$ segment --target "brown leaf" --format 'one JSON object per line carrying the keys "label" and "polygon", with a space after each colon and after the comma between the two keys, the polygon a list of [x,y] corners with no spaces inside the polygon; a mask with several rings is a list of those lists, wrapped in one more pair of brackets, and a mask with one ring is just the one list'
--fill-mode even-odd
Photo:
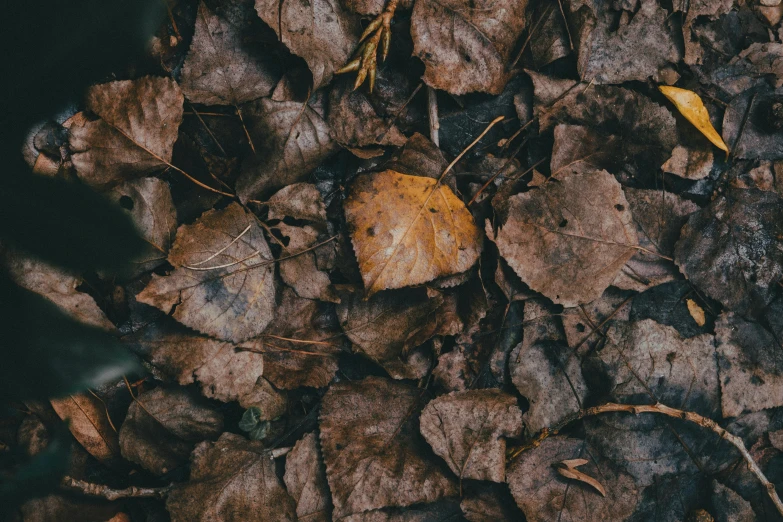
{"label": "brown leaf", "polygon": [[625,265],[615,279],[612,284],[620,288],[634,290],[641,292],[657,285],[681,278],[678,267],[671,261],[660,256],[673,257],[675,244],[679,238],[682,227],[687,222],[688,216],[700,209],[694,203],[678,195],[656,190],[628,188],[624,186],[624,193],[629,204],[637,232],[638,244],[649,251],[638,251]]}
{"label": "brown leaf", "polygon": [[183,225],[178,229],[176,239],[168,257],[175,270],[168,276],[153,275],[152,281],[137,297],[137,301],[157,307],[172,316],[178,321],[202,333],[230,341],[240,342],[260,334],[272,319],[275,301],[274,270],[271,253],[256,218],[247,212],[236,202],[224,209],[207,211],[193,225]]}
{"label": "brown leaf", "polygon": [[476,261],[482,249],[480,232],[462,201],[447,187],[430,178],[401,174],[391,170],[378,173],[358,176],[352,184],[350,193],[344,204],[345,213],[366,291],[369,296],[380,290],[410,286],[427,282],[439,277],[467,271]]}
{"label": "brown leaf", "polygon": [[535,432],[555,424],[570,414],[580,410],[587,395],[587,388],[581,371],[579,359],[575,357],[566,343],[562,328],[557,322],[553,312],[541,298],[535,298],[524,301],[524,321],[522,342],[517,345],[509,355],[508,366],[512,382],[520,393],[530,401],[530,407],[523,417],[528,430]]}
{"label": "brown leaf", "polygon": [[427,404],[420,416],[420,431],[435,453],[444,459],[453,473],[461,479],[489,480],[495,482],[503,482],[505,477],[505,437],[517,437],[522,431],[522,413],[515,398],[496,389],[482,389],[451,393],[437,398]]}
{"label": "brown leaf", "polygon": [[610,284],[624,264],[634,255],[637,238],[627,201],[618,182],[607,171],[586,170],[567,172],[542,187],[510,198],[509,217],[494,239],[501,254],[524,282],[556,303],[571,306],[596,300]]}
{"label": "brown leaf", "polygon": [[526,0],[482,0],[476,3],[465,0],[416,0],[411,20],[411,34],[414,44],[414,54],[425,63],[424,81],[431,87],[447,91],[453,94],[464,94],[476,91],[500,94],[509,78],[507,65],[516,42],[525,27]]}
{"label": "brown leaf", "polygon": [[299,220],[304,220],[325,225],[327,218],[325,204],[316,186],[308,183],[294,183],[280,190],[268,199],[266,203],[269,209],[269,219],[283,219],[287,216]]}
{"label": "brown leaf", "polygon": [[196,444],[206,439],[216,439],[223,431],[223,417],[220,413],[208,405],[206,401],[182,388],[167,388],[159,387],[138,396],[136,401],[132,402],[119,433],[119,442],[123,457],[156,474],[164,474],[186,463],[191,452]]}
{"label": "brown leaf", "polygon": [[711,150],[707,149],[699,149],[689,148],[679,145],[672,152],[672,156],[662,167],[664,172],[671,173],[686,179],[695,180],[702,179],[708,176],[712,169],[714,158]]}
{"label": "brown leaf", "polygon": [[465,518],[470,522],[514,522],[522,519],[523,515],[518,509],[505,485],[497,485],[489,483],[473,488],[462,498],[460,506]]}
{"label": "brown leaf", "polygon": [[251,199],[269,190],[283,187],[292,183],[302,181],[327,158],[337,150],[337,145],[331,138],[329,128],[321,115],[306,103],[264,99],[242,107],[245,121],[252,140],[258,147],[257,151],[244,162],[236,186],[237,194],[244,200]]}
{"label": "brown leaf", "polygon": [[276,32],[281,41],[294,54],[303,58],[312,72],[314,90],[329,83],[335,71],[343,67],[357,46],[360,29],[358,17],[344,9],[341,2],[337,0],[255,0],[255,8],[260,18]]}
{"label": "brown leaf", "polygon": [[22,287],[38,294],[55,304],[59,309],[72,318],[82,323],[108,331],[115,331],[115,326],[98,306],[91,296],[76,289],[83,281],[66,270],[49,264],[34,258],[25,256],[19,252],[9,250],[6,254],[3,264],[12,280]]}
{"label": "brown leaf", "polygon": [[272,228],[280,232],[283,239],[288,240],[287,247],[292,257],[280,260],[278,264],[281,278],[285,283],[295,290],[300,297],[332,302],[339,302],[339,298],[333,289],[330,278],[326,270],[320,270],[316,258],[320,252],[331,252],[322,256],[329,258],[335,258],[335,242],[329,242],[311,250],[310,249],[324,242],[327,238],[309,225],[299,227],[286,224],[282,222]]}
{"label": "brown leaf", "polygon": [[423,377],[431,366],[428,355],[414,349],[436,335],[454,335],[463,327],[458,319],[446,313],[449,308],[456,307],[455,298],[436,295],[430,299],[422,289],[408,289],[399,291],[379,293],[366,300],[358,292],[344,296],[337,306],[337,313],[342,329],[353,344],[354,350],[363,353],[381,365],[394,379],[415,379]]}
{"label": "brown leaf", "polygon": [[429,456],[426,444],[418,433],[418,414],[426,398],[426,391],[387,379],[368,377],[362,381],[337,383],[331,387],[322,400],[320,423],[321,445],[334,506],[334,518],[340,518],[353,514],[385,507],[403,506],[434,501],[444,497],[456,494],[456,488],[447,471]]}
{"label": "brown leaf", "polygon": [[604,338],[603,334],[608,326],[598,327],[610,319],[615,320],[628,320],[632,303],[629,299],[633,294],[628,291],[623,291],[611,285],[600,298],[590,303],[573,308],[564,309],[560,315],[568,346],[575,350],[580,354],[595,348]]}
{"label": "brown leaf", "polygon": [[165,503],[173,522],[226,522],[242,520],[248,522],[296,522],[296,505],[283,486],[275,471],[275,463],[270,454],[264,451],[262,444],[247,441],[239,435],[224,433],[217,442],[205,442],[198,445],[191,457],[192,463],[190,481],[174,486]]}
{"label": "brown leaf", "polygon": [[772,90],[763,83],[758,87],[749,89],[734,98],[724,112],[722,131],[723,140],[731,146],[732,154],[738,158],[745,159],[770,160],[776,161],[783,159],[783,132],[780,132],[780,117],[775,115],[774,107],[783,100],[783,88]]}
{"label": "brown leaf", "polygon": [[715,326],[720,379],[722,412],[724,417],[734,417],[746,412],[754,412],[783,405],[783,377],[780,373],[780,369],[783,365],[779,335],[783,332],[783,328],[778,332],[771,332],[759,323],[747,321],[732,312],[721,314]]}
{"label": "brown leaf", "polygon": [[369,95],[362,90],[353,90],[353,78],[336,82],[330,93],[330,103],[328,121],[334,138],[343,146],[353,148],[394,145],[401,146],[406,142],[406,138],[395,124],[395,114],[388,114],[376,108]]}
{"label": "brown leaf", "polygon": [[679,62],[682,56],[674,29],[675,25],[669,22],[667,11],[656,2],[642,1],[634,14],[629,12],[613,13],[614,5],[596,0],[577,1],[570,0],[564,3],[568,10],[567,15],[577,55],[577,69],[583,81],[601,84],[620,83],[633,80],[644,81],[651,77],[655,80],[663,80],[665,69]]}
{"label": "brown leaf", "polygon": [[[352,11],[364,16],[375,15],[380,15],[386,5],[386,0],[344,0],[344,5]],[[409,10],[414,0],[401,0],[398,4],[398,9],[403,10]]]}
{"label": "brown leaf", "polygon": [[148,177],[127,182],[114,188],[107,194],[109,198],[123,208],[133,221],[142,236],[149,244],[149,248],[139,259],[133,260],[135,268],[132,273],[137,275],[154,268],[165,262],[167,256],[177,229],[177,215],[169,188],[168,183],[156,178]]}
{"label": "brown leaf", "polygon": [[110,464],[118,459],[120,455],[120,450],[117,433],[112,426],[104,404],[93,395],[88,393],[50,400],[52,406],[59,417],[68,423],[68,428],[82,447],[94,457],[105,464]]}
{"label": "brown leaf", "polygon": [[476,377],[470,367],[464,351],[458,347],[451,351],[440,355],[436,366],[432,372],[435,383],[447,392],[458,391],[465,391],[470,385]]}
{"label": "brown leaf", "polygon": [[370,511],[354,514],[340,519],[341,522],[452,522],[459,519],[459,506],[452,501],[445,500],[442,501],[403,508],[390,508]]}
{"label": "brown leaf", "polygon": [[315,433],[308,433],[300,440],[296,444],[291,452],[287,455],[284,479],[288,492],[294,499],[296,503],[296,514],[299,519],[317,522],[331,522],[331,500],[324,466],[318,447],[317,437]]}
{"label": "brown leaf", "polygon": [[606,497],[606,491],[599,481],[575,468],[589,463],[590,461],[586,459],[569,459],[561,462],[556,468],[559,474],[569,479],[578,480],[595,488],[602,496]]}
{"label": "brown leaf", "polygon": [[[554,520],[576,520],[588,522],[610,520],[619,522],[627,519],[633,512],[640,497],[640,493],[629,475],[600,458],[599,454],[584,441],[559,436],[545,439],[539,447],[523,453],[510,465],[507,480],[513,496],[529,522],[548,522]],[[562,461],[579,458],[590,460],[583,467],[585,475],[600,477],[607,493],[605,497],[590,486],[574,482],[561,476],[553,465]]]}
{"label": "brown leaf", "polygon": [[180,83],[183,92],[191,102],[209,105],[239,105],[268,95],[277,82],[270,66],[260,61],[258,56],[245,47],[242,41],[241,28],[236,25],[237,20],[230,20],[219,17],[202,1],[199,5],[196,17],[195,31],[188,55],[182,67]]}
{"label": "brown leaf", "polygon": [[719,301],[730,310],[745,315],[757,314],[773,299],[777,282],[783,277],[783,199],[773,192],[750,189],[729,189],[725,194],[714,199],[709,206],[691,215],[675,248],[675,260],[680,269],[697,288],[709,296]]}
{"label": "brown leaf", "polygon": [[160,170],[170,165],[174,143],[177,139],[179,126],[182,122],[184,97],[178,85],[171,79],[147,76],[134,81],[118,81],[94,86],[87,91],[86,108],[101,118],[91,121],[84,119],[74,122],[70,128],[69,141],[72,152],[71,159],[80,179],[86,183],[96,186],[105,186]]}
{"label": "brown leaf", "polygon": [[712,143],[720,149],[728,153],[729,149],[721,137],[711,123],[709,114],[700,97],[694,92],[680,88],[660,85],[658,88],[676,107],[681,114],[691,123]]}

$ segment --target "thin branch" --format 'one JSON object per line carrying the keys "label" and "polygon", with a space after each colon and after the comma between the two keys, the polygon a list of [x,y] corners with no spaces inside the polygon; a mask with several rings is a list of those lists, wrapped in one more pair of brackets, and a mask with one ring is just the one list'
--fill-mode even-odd
{"label": "thin branch", "polygon": [[765,489],[779,513],[783,516],[783,503],[777,493],[774,485],[766,477],[745,446],[741,438],[727,431],[713,420],[693,412],[676,409],[660,403],[649,405],[629,405],[613,403],[606,404],[581,410],[568,416],[551,428],[544,428],[537,436],[520,446],[509,451],[508,458],[509,462],[525,451],[536,448],[549,436],[556,435],[567,425],[574,421],[608,412],[640,414],[645,413],[653,413],[684,420],[710,430],[717,434],[722,440],[726,440],[738,450],[745,461],[750,472],[754,474]]}
{"label": "thin branch", "polygon": [[165,487],[155,488],[144,488],[132,486],[124,489],[114,489],[105,485],[92,483],[73,478],[74,477],[66,476],[62,479],[61,486],[62,488],[89,496],[106,498],[106,500],[113,501],[126,498],[151,498],[162,499],[166,497],[171,489],[171,485]]}

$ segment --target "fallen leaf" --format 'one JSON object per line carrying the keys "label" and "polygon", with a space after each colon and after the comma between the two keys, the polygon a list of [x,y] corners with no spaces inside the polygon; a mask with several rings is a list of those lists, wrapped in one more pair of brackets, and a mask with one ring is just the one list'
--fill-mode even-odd
{"label": "fallen leaf", "polygon": [[403,508],[391,508],[375,510],[355,514],[339,519],[343,522],[451,522],[459,517],[460,513],[459,506],[453,501],[446,500],[442,501]]}
{"label": "fallen leaf", "polygon": [[236,186],[237,193],[241,199],[248,200],[260,195],[269,190],[280,188],[292,183],[303,181],[315,168],[336,151],[338,147],[331,137],[329,128],[322,116],[306,103],[263,99],[241,107],[251,140],[258,145],[257,153],[245,159]]}
{"label": "fallen leaf", "polygon": [[326,224],[327,217],[325,204],[316,186],[308,183],[294,183],[280,190],[268,199],[266,203],[269,209],[269,219],[277,219],[282,220],[287,216],[296,219],[310,221],[316,224]]}
{"label": "fallen leaf", "polygon": [[580,410],[587,396],[587,388],[581,371],[579,358],[575,356],[567,344],[561,326],[557,323],[555,315],[543,299],[535,298],[525,301],[522,342],[515,347],[508,356],[508,369],[512,382],[522,396],[528,399],[531,408],[522,417],[529,432],[535,432],[555,424],[567,416]]}
{"label": "fallen leaf", "polygon": [[318,265],[317,259],[320,252],[328,252],[332,254],[322,254],[322,257],[335,258],[335,244],[308,224],[300,227],[286,224],[282,222],[273,226],[273,230],[279,231],[283,240],[288,242],[287,247],[291,257],[287,259],[281,259],[278,264],[281,278],[285,283],[295,290],[300,297],[332,302],[339,302],[339,298],[332,286],[327,270],[321,270]]}
{"label": "fallen leaf", "polygon": [[683,59],[675,29],[676,25],[668,21],[669,13],[656,2],[643,1],[635,4],[638,8],[619,12],[614,11],[616,5],[597,0],[573,0],[564,3],[568,10],[566,15],[571,29],[574,48],[577,53],[577,69],[583,81],[604,84],[620,83],[635,80],[644,82],[651,77],[658,82],[664,78],[666,69]]}
{"label": "fallen leaf", "polygon": [[105,405],[92,394],[84,393],[50,401],[53,408],[59,417],[68,423],[68,428],[82,447],[100,462],[111,465],[117,461],[120,454],[120,449],[117,433],[112,426]]}
{"label": "fallen leaf", "polygon": [[596,300],[611,283],[622,267],[636,253],[637,237],[626,199],[618,182],[607,171],[585,170],[564,172],[558,179],[539,188],[510,197],[509,217],[497,233],[494,239],[502,256],[527,285],[559,304],[574,306]]}
{"label": "fallen leaf", "polygon": [[248,213],[235,202],[224,209],[207,211],[193,225],[181,225],[167,260],[176,268],[169,276],[153,275],[152,281],[137,297],[137,301],[154,306],[171,315],[178,321],[202,333],[234,342],[240,342],[260,334],[273,318],[275,300],[274,273],[271,253],[256,218]]}
{"label": "fallen leaf", "polygon": [[[600,453],[583,441],[560,436],[546,438],[536,450],[524,452],[511,463],[506,477],[512,494],[529,522],[539,522],[558,520],[602,521],[606,520],[621,521],[628,519],[635,509],[640,493],[629,475],[600,457]],[[572,482],[561,476],[554,464],[573,459],[585,459],[589,459],[584,466],[584,473],[593,477],[600,477],[607,495],[603,496],[590,485]]]}
{"label": "fallen leaf", "polygon": [[485,483],[467,492],[461,501],[460,506],[464,516],[469,522],[514,522],[522,519],[523,515],[516,505],[507,487],[490,483]]}
{"label": "fallen leaf", "polygon": [[21,287],[41,295],[53,303],[70,317],[82,323],[111,332],[116,330],[114,324],[110,321],[91,296],[78,290],[82,280],[64,269],[56,267],[45,262],[34,258],[25,256],[19,252],[10,250],[5,253],[3,264],[12,280]]}
{"label": "fallen leaf", "polygon": [[462,349],[456,348],[454,350],[440,355],[437,364],[432,372],[435,383],[447,392],[460,391],[465,391],[473,381],[475,376],[469,365],[466,355]]}
{"label": "fallen leaf", "polygon": [[172,522],[226,522],[240,520],[250,522],[293,522],[297,520],[295,502],[286,491],[275,470],[275,463],[270,454],[258,442],[249,442],[239,435],[225,433],[215,442],[204,442],[198,445],[191,456],[191,473],[189,481],[175,486],[167,497],[166,508],[171,515]]}
{"label": "fallen leaf", "polygon": [[340,518],[376,509],[430,502],[456,494],[456,487],[446,468],[431,457],[427,445],[419,434],[417,421],[419,412],[426,401],[426,391],[401,383],[370,376],[362,381],[335,383],[321,400],[320,431],[321,445],[334,507],[333,518]]}
{"label": "fallen leaf", "polygon": [[709,114],[700,97],[695,93],[688,90],[675,87],[661,85],[658,88],[676,107],[680,113],[702,133],[709,141],[722,150],[728,153],[729,149],[711,123]]}
{"label": "fallen leaf", "polygon": [[783,328],[771,331],[758,323],[748,321],[733,313],[729,312],[721,315],[715,325],[718,365],[720,375],[721,399],[723,417],[734,417],[746,412],[754,412],[783,405],[783,395],[780,391],[783,386],[783,376],[779,375],[783,359],[781,355],[780,336],[783,332]]}
{"label": "fallen leaf", "polygon": [[[632,305],[635,301],[632,292],[620,290],[614,286],[610,286],[599,299],[577,307],[564,309],[560,315],[567,344],[579,354],[583,354],[596,348],[602,344],[609,320],[628,320]],[[551,324],[553,320],[552,316],[548,319],[545,315],[538,320],[545,324]],[[535,323],[531,328],[538,326],[539,331],[543,328]],[[527,302],[535,303],[536,299]],[[550,312],[550,316],[555,315]]]}
{"label": "fallen leaf", "polygon": [[774,297],[776,284],[783,276],[783,200],[773,192],[750,189],[729,189],[725,194],[714,199],[709,206],[691,215],[675,248],[675,261],[681,270],[696,287],[710,297],[719,301],[730,310],[745,315],[758,314]]}
{"label": "fallen leaf", "polygon": [[132,274],[137,275],[155,268],[165,261],[177,229],[177,214],[167,182],[151,177],[147,177],[126,182],[114,188],[108,192],[109,198],[116,203],[128,213],[142,236],[149,245],[148,251],[138,259],[134,260],[134,269]]}
{"label": "fallen leaf", "polygon": [[749,502],[741,497],[738,493],[720,483],[713,479],[712,486],[711,504],[716,515],[715,522],[725,522],[745,520],[752,521],[758,519]]}
{"label": "fallen leaf", "polygon": [[687,307],[691,316],[699,327],[704,326],[706,322],[705,313],[703,309],[692,299],[687,299],[686,301]]}
{"label": "fallen leaf", "polygon": [[427,282],[436,278],[466,271],[476,262],[481,251],[481,235],[465,205],[450,189],[431,178],[407,175],[388,170],[383,172],[358,176],[352,184],[349,195],[344,204],[345,213],[366,291],[370,296],[380,290],[406,287]]}
{"label": "fallen leaf", "polygon": [[529,40],[529,46],[535,68],[537,69],[571,54],[572,50],[568,31],[557,0],[546,0],[535,2],[528,11],[527,26],[532,27],[531,32],[535,31],[535,37]]}
{"label": "fallen leaf", "polygon": [[261,19],[275,31],[283,44],[294,54],[303,58],[312,72],[313,91],[329,83],[335,71],[343,67],[357,46],[360,29],[358,17],[343,8],[342,3],[336,0],[296,0],[292,1],[272,0],[255,0],[255,8]]}
{"label": "fallen leaf", "polygon": [[522,432],[522,413],[515,398],[496,389],[483,389],[452,393],[436,398],[427,404],[420,416],[420,431],[435,453],[445,460],[451,470],[460,479],[488,480],[495,482],[503,482],[505,478],[505,437],[516,437]]}
{"label": "fallen leaf", "polygon": [[528,1],[496,0],[482,0],[476,4],[464,0],[416,0],[411,20],[411,34],[414,44],[414,54],[425,63],[424,81],[431,87],[455,94],[464,94],[477,91],[499,95],[509,78],[509,73],[506,67],[517,40],[525,27],[525,11]]}
{"label": "fallen leaf", "polygon": [[708,176],[712,170],[714,158],[711,150],[707,149],[698,149],[690,148],[679,145],[672,152],[672,157],[661,167],[665,172],[677,175],[686,179],[695,180],[702,179]]}
{"label": "fallen leaf", "polygon": [[440,295],[430,298],[420,289],[407,289],[398,291],[379,293],[365,300],[358,292],[343,297],[337,307],[337,314],[342,328],[356,351],[364,354],[382,366],[394,379],[417,379],[423,377],[431,366],[429,356],[414,349],[436,335],[454,335],[463,327],[457,318],[450,317],[445,313],[455,302],[453,298]]}
{"label": "fallen leaf", "polygon": [[783,110],[780,103],[783,99],[783,88],[772,90],[763,84],[758,87],[749,89],[732,99],[724,114],[722,131],[724,140],[731,145],[733,155],[739,159],[771,160],[775,161],[783,159],[783,134],[780,130],[782,124],[780,115]]}
{"label": "fallen leaf", "polygon": [[580,481],[591,486],[599,492],[602,496],[606,497],[606,491],[599,481],[575,468],[589,463],[590,461],[586,459],[569,459],[561,462],[556,468],[559,474],[567,478]]}
{"label": "fallen leaf", "polygon": [[[661,284],[637,295],[633,298],[629,320],[634,321],[652,319],[660,324],[674,327],[683,337],[688,338],[714,331],[715,312],[720,306],[717,302],[706,299],[695,292],[693,286],[687,281],[681,279]],[[691,315],[687,302],[691,296],[701,303],[709,310],[709,317],[706,313],[702,316],[706,321],[701,327]]]}
{"label": "fallen leaf", "polygon": [[705,38],[700,38],[697,21],[707,19],[714,20],[732,10],[735,0],[695,0],[688,3],[680,2],[676,10],[685,14],[682,26],[685,47],[684,62],[689,65],[695,65],[703,62],[705,47],[709,47],[709,40]]}
{"label": "fallen leaf", "polygon": [[241,27],[234,21],[219,17],[201,1],[196,16],[195,31],[188,55],[182,67],[180,86],[190,102],[211,105],[239,105],[269,95],[276,83],[277,78],[269,64],[262,63],[260,53],[252,53],[242,42]]}
{"label": "fallen leaf", "polygon": [[309,433],[299,440],[286,458],[286,462],[284,479],[288,492],[296,502],[296,514],[298,519],[319,522],[331,522],[331,500],[327,481],[325,468],[318,447],[318,441],[315,433]]}
{"label": "fallen leaf", "polygon": [[217,411],[208,405],[206,401],[182,388],[159,388],[140,394],[130,406],[126,417],[119,431],[119,442],[123,457],[158,475],[162,475],[186,463],[191,452],[196,444],[207,439],[215,439],[223,432],[223,416]]}
{"label": "fallen leaf", "polygon": [[90,185],[102,187],[161,170],[170,165],[174,145],[183,116],[184,97],[178,85],[171,79],[147,76],[134,81],[118,81],[94,86],[89,89],[86,98],[86,109],[100,117],[96,120],[81,119],[70,126],[69,142],[72,153],[71,159],[80,179]]}

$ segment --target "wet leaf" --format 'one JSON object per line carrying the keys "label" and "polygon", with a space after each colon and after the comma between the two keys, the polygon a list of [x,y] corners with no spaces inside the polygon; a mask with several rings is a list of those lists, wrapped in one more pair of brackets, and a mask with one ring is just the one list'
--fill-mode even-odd
{"label": "wet leaf", "polygon": [[416,0],[411,20],[411,34],[414,44],[414,54],[425,63],[424,81],[433,88],[445,90],[453,94],[464,94],[476,91],[499,94],[510,77],[506,67],[516,42],[525,27],[525,9],[528,2],[511,0],[470,2],[466,0]]}
{"label": "wet leaf", "polygon": [[206,401],[182,388],[159,388],[140,394],[130,407],[119,432],[119,442],[123,457],[156,474],[164,474],[179,466],[186,464],[189,456],[196,444],[207,439],[216,439],[222,431],[223,419],[220,413],[208,405]]}
{"label": "wet leaf", "polygon": [[288,491],[297,503],[296,512],[298,519],[319,522],[330,522],[331,500],[324,466],[318,447],[318,439],[315,433],[308,433],[298,442],[287,456],[284,480]]}
{"label": "wet leaf", "polygon": [[456,488],[445,467],[434,460],[418,430],[418,415],[426,400],[426,391],[387,379],[368,377],[362,381],[337,383],[331,387],[322,400],[320,423],[321,446],[334,507],[333,517],[339,518],[380,508],[425,503],[456,494]]}
{"label": "wet leaf", "polygon": [[105,406],[93,394],[86,393],[49,401],[59,417],[68,423],[68,427],[76,440],[94,457],[105,464],[111,464],[117,460],[120,454],[118,435],[110,423]]}
{"label": "wet leaf", "polygon": [[171,314],[178,321],[200,332],[222,339],[239,342],[260,334],[273,317],[275,295],[272,256],[261,229],[254,217],[235,203],[222,210],[212,210],[205,213],[192,225],[181,225],[167,260],[176,268],[169,276],[153,275],[152,282],[136,297],[139,302],[151,305]]}
{"label": "wet leaf", "polygon": [[209,105],[239,105],[268,95],[277,82],[271,66],[260,60],[260,53],[254,53],[243,44],[242,39],[241,26],[237,26],[237,20],[232,21],[218,16],[201,1],[197,10],[195,31],[188,56],[183,65],[180,83],[183,92],[191,102]]}
{"label": "wet leaf", "polygon": [[450,189],[429,178],[407,175],[389,170],[375,174],[361,175],[355,179],[344,205],[345,213],[366,291],[371,295],[381,290],[406,287],[427,282],[436,278],[466,271],[477,261],[482,246],[480,232],[462,201],[457,198]]}
{"label": "wet leaf", "polygon": [[657,88],[675,105],[679,112],[701,132],[709,141],[722,150],[728,153],[729,149],[711,123],[709,114],[699,95],[691,91],[684,89],[662,85]]}
{"label": "wet leaf", "polygon": [[80,120],[70,127],[69,141],[72,152],[71,159],[80,179],[88,184],[100,187],[121,182],[162,169],[170,165],[174,145],[183,116],[183,93],[172,79],[148,76],[134,81],[125,80],[98,85],[89,89],[86,99],[87,109],[98,116],[97,120]]}
{"label": "wet leaf", "polygon": [[496,389],[487,389],[451,393],[437,398],[427,404],[421,414],[420,423],[421,433],[436,453],[445,460],[451,470],[460,480],[465,479],[487,480],[495,482],[503,482],[505,478],[505,437],[517,437],[522,431],[522,414],[517,406],[515,398]]}
{"label": "wet leaf", "polygon": [[167,499],[166,507],[171,515],[172,522],[226,522],[236,520],[251,522],[296,522],[295,501],[289,496],[275,471],[275,462],[259,443],[249,442],[240,436],[225,432],[217,442],[204,442],[198,445],[191,456],[192,465],[190,480],[174,487]]}
{"label": "wet leaf", "polygon": [[618,182],[607,171],[587,170],[580,172],[574,170],[561,174],[558,179],[539,188],[511,197],[508,218],[497,233],[494,240],[501,254],[524,282],[556,303],[571,306],[589,302],[599,297],[612,281],[623,266],[636,252],[637,237],[626,199]]}

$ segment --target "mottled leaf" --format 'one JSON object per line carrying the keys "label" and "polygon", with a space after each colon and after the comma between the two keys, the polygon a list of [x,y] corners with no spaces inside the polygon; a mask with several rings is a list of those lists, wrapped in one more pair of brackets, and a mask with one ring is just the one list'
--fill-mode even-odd
{"label": "mottled leaf", "polygon": [[331,500],[325,470],[318,446],[318,440],[315,433],[308,433],[298,442],[287,456],[284,479],[288,492],[296,502],[296,514],[299,519],[317,522],[330,522]]}

